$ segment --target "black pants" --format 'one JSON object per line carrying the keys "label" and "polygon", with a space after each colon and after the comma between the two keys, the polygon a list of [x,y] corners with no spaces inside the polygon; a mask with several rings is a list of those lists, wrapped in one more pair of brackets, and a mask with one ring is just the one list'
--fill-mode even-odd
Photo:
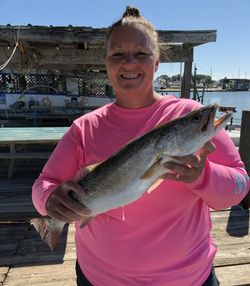
{"label": "black pants", "polygon": [[207,279],[202,285],[203,286],[219,286],[220,284],[217,278],[215,273],[214,268],[213,268],[210,274]]}
{"label": "black pants", "polygon": [[80,267],[78,261],[76,261],[76,272],[77,282],[77,286],[93,286],[87,279],[82,272]]}
{"label": "black pants", "polygon": [[[77,261],[76,264],[76,270],[77,282],[77,286],[93,286],[87,279],[82,272],[78,263]],[[215,274],[214,268],[210,274],[206,281],[201,285],[204,286],[219,286],[220,284]],[[195,286],[200,286],[198,285],[192,285]],[[185,286],[184,284],[183,286]]]}

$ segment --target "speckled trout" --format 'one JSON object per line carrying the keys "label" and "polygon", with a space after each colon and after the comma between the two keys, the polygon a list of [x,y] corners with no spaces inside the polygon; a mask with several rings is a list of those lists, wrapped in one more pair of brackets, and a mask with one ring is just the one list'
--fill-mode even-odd
{"label": "speckled trout", "polygon": [[[74,196],[75,199],[90,209],[94,215],[100,214],[115,208],[127,205],[139,199],[146,191],[150,189],[167,170],[163,165],[167,161],[173,160],[172,156],[184,156],[195,153],[219,131],[225,127],[232,115],[231,113],[226,113],[222,117],[215,119],[218,106],[214,104],[199,109],[191,112],[186,115],[173,120],[152,130],[129,143],[120,150],[105,161],[101,163],[81,179],[78,183],[85,189],[85,195],[78,197]],[[44,217],[33,219],[31,222],[44,240],[53,251],[58,242],[65,223],[53,218]]]}

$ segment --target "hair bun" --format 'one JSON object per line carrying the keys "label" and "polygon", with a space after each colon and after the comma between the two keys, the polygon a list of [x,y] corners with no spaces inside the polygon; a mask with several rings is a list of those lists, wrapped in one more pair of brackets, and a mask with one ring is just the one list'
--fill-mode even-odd
{"label": "hair bun", "polygon": [[122,18],[129,17],[140,17],[141,15],[140,16],[140,11],[136,8],[135,7],[127,6],[126,11],[124,13]]}

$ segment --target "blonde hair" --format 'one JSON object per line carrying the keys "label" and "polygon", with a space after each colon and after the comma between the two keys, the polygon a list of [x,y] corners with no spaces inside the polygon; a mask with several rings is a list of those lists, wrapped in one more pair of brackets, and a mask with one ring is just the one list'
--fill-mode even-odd
{"label": "blonde hair", "polygon": [[156,55],[159,56],[159,55],[158,35],[153,25],[147,20],[143,17],[141,16],[140,12],[137,8],[129,6],[128,5],[121,19],[116,22],[109,27],[108,33],[106,39],[107,44],[113,32],[116,28],[121,27],[130,26],[135,27],[147,33],[147,34],[150,38],[151,39],[152,47]]}

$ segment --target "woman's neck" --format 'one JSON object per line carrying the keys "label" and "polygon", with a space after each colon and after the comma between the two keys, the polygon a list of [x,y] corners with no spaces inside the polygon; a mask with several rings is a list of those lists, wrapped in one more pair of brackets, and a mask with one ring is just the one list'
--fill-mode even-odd
{"label": "woman's neck", "polygon": [[124,108],[133,109],[143,108],[148,106],[161,99],[163,97],[155,92],[153,92],[151,96],[146,95],[144,96],[117,96],[116,100],[116,104]]}

